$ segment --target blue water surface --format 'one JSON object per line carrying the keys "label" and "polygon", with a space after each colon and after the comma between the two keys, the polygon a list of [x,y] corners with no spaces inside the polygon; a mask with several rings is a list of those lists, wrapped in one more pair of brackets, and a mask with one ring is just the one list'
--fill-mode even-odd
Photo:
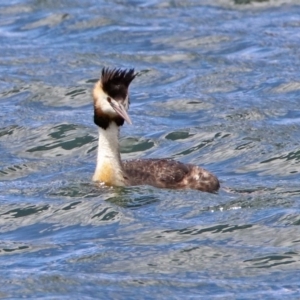
{"label": "blue water surface", "polygon": [[[300,6],[297,0],[243,0],[189,1],[171,0],[99,1],[1,0],[0,8],[0,299],[33,298],[38,299],[300,299],[299,271],[300,265],[300,73]],[[219,176],[222,187],[218,195],[189,190],[164,190],[146,186],[122,188],[101,188],[91,181],[96,161],[98,133],[94,124],[91,91],[103,67],[135,68],[140,75],[132,82],[130,115],[134,126],[123,126],[121,133],[122,158],[168,157],[202,166]]]}

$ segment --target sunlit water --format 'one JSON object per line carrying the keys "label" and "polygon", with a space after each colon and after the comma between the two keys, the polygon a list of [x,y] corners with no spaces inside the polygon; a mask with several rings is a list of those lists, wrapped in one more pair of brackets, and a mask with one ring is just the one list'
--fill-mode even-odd
{"label": "sunlit water", "polygon": [[[0,298],[91,299],[230,299],[300,299],[299,271],[300,265],[300,56],[300,7],[298,1],[244,1],[240,0],[196,1],[149,0],[145,1],[98,1],[2,0],[0,4],[0,225]],[[148,186],[129,188],[100,188],[91,182],[96,160],[97,130],[93,122],[91,90],[103,66],[118,67],[134,67],[140,74],[131,85],[131,116],[134,126],[122,126],[122,145],[123,158],[155,157],[169,157],[203,166],[217,175],[222,182],[222,189],[215,195],[193,191],[159,190]]]}

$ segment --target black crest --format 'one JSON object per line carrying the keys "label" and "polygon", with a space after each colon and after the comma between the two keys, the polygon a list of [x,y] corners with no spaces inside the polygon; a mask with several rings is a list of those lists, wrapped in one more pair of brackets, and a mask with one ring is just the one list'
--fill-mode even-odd
{"label": "black crest", "polygon": [[120,99],[124,99],[127,97],[129,84],[130,84],[132,80],[136,77],[136,74],[134,73],[134,69],[123,70],[119,69],[116,69],[102,68],[101,80],[103,91],[111,97],[116,100]]}

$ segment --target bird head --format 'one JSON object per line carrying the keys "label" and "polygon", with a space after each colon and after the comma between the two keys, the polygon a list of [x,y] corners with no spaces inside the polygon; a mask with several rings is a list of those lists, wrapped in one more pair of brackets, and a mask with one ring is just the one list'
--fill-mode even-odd
{"label": "bird head", "polygon": [[102,71],[100,80],[96,83],[93,91],[94,105],[94,122],[99,126],[105,129],[109,126],[110,122],[115,122],[119,126],[123,125],[125,119],[126,123],[132,124],[131,120],[127,112],[129,107],[129,96],[128,91],[129,85],[136,75],[134,72],[134,69],[123,70],[119,69],[115,69],[103,68]]}

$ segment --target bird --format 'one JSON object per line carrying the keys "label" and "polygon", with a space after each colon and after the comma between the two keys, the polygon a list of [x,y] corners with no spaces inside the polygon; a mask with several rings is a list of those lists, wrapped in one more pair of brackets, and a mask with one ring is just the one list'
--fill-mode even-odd
{"label": "bird", "polygon": [[99,134],[96,168],[92,180],[110,186],[130,186],[149,185],[157,188],[178,189],[192,189],[205,192],[216,193],[220,186],[218,178],[208,171],[196,165],[183,163],[169,158],[157,159],[153,158],[145,159],[121,160],[119,141],[119,135],[121,126],[126,122],[132,124],[128,111],[130,102],[129,95],[129,85],[137,75],[134,69],[111,68],[103,67],[100,78],[96,83],[92,92],[94,103],[94,123],[98,126]]}

